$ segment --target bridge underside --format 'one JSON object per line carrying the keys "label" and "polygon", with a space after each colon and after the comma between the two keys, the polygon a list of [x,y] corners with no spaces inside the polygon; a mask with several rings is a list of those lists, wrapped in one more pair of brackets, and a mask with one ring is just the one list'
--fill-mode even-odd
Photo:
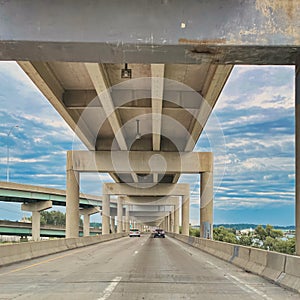
{"label": "bridge underside", "polygon": [[[300,102],[299,56],[300,52],[300,1],[261,0],[169,1],[90,1],[75,2],[71,1],[55,2],[50,1],[18,3],[11,1],[1,3],[0,16],[0,60],[16,60],[23,69],[78,136],[89,151],[100,153],[108,152],[116,163],[120,152],[129,153],[125,159],[130,167],[127,172],[116,167],[107,171],[117,184],[155,184],[176,185],[182,172],[180,168],[166,173],[165,153],[169,152],[181,159],[178,153],[192,152],[214,107],[234,64],[296,64],[296,103]],[[74,219],[78,214],[79,172],[70,162],[69,156],[67,172],[67,233],[71,236],[76,235],[78,224]],[[201,227],[212,228],[212,171],[197,170],[201,175]],[[298,119],[300,106],[296,105],[296,205],[297,251],[300,255],[300,163],[297,158],[300,150],[300,129]],[[152,153],[146,158],[151,169],[140,173],[137,167],[144,157],[134,162],[130,154],[138,151]],[[151,170],[153,160],[162,167]],[[122,78],[125,73],[130,69],[132,78]],[[110,203],[106,193],[106,214]],[[87,162],[82,157],[77,164],[83,165]],[[164,195],[168,195],[167,188]]]}

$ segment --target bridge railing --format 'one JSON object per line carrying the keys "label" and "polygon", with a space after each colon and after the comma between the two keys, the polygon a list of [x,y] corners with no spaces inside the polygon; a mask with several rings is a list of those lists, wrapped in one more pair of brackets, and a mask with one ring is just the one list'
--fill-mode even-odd
{"label": "bridge railing", "polygon": [[58,253],[64,251],[77,248],[91,245],[107,241],[124,237],[128,235],[128,233],[117,233],[115,234],[111,234],[95,236],[84,237],[64,239],[49,240],[47,241],[31,242],[16,244],[0,245],[0,266],[31,259],[52,254]]}
{"label": "bridge railing", "polygon": [[247,271],[261,276],[285,288],[300,292],[300,257],[291,255],[268,251],[260,249],[211,240],[172,233],[168,233],[169,236],[181,241],[231,263]]}

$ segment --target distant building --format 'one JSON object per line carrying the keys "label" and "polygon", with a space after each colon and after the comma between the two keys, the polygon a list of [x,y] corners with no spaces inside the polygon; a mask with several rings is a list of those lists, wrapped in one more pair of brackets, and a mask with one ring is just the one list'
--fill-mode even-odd
{"label": "distant building", "polygon": [[249,228],[247,229],[237,230],[236,233],[236,235],[248,235],[250,233],[254,233],[255,230],[253,228]]}

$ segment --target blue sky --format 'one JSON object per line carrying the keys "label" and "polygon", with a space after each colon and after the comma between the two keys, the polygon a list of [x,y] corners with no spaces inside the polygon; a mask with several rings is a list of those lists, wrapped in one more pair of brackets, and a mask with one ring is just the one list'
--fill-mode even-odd
{"label": "blue sky", "polygon": [[[213,151],[215,155],[215,190],[214,215],[215,223],[269,223],[275,225],[294,225],[294,219],[294,74],[294,68],[285,66],[280,67],[270,66],[238,66],[234,69],[208,122],[204,132],[195,148],[200,151]],[[73,133],[15,62],[0,62],[0,181],[6,181],[6,156],[7,143],[9,143],[11,162],[9,181],[65,189],[65,164],[66,150],[72,149],[76,141]],[[191,183],[191,224],[199,224],[199,176],[184,175],[180,181]],[[97,194],[101,194],[101,182],[112,181],[108,175],[84,174],[81,179],[82,192]],[[2,203],[0,205],[0,219],[18,220],[23,216],[19,204]],[[17,123],[20,128],[15,128],[7,141],[7,132]]]}

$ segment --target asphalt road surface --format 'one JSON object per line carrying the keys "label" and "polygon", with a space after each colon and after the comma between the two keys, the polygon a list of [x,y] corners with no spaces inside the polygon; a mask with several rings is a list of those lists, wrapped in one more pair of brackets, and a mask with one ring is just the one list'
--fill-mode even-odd
{"label": "asphalt road surface", "polygon": [[244,271],[234,266],[171,238],[159,239],[146,235],[139,238],[125,238],[65,252],[0,268],[0,299],[73,299],[94,299],[98,300],[113,299],[156,299],[198,299],[211,300],[216,299],[245,300],[249,299],[278,300],[300,299],[300,295],[283,289],[259,277]]}

